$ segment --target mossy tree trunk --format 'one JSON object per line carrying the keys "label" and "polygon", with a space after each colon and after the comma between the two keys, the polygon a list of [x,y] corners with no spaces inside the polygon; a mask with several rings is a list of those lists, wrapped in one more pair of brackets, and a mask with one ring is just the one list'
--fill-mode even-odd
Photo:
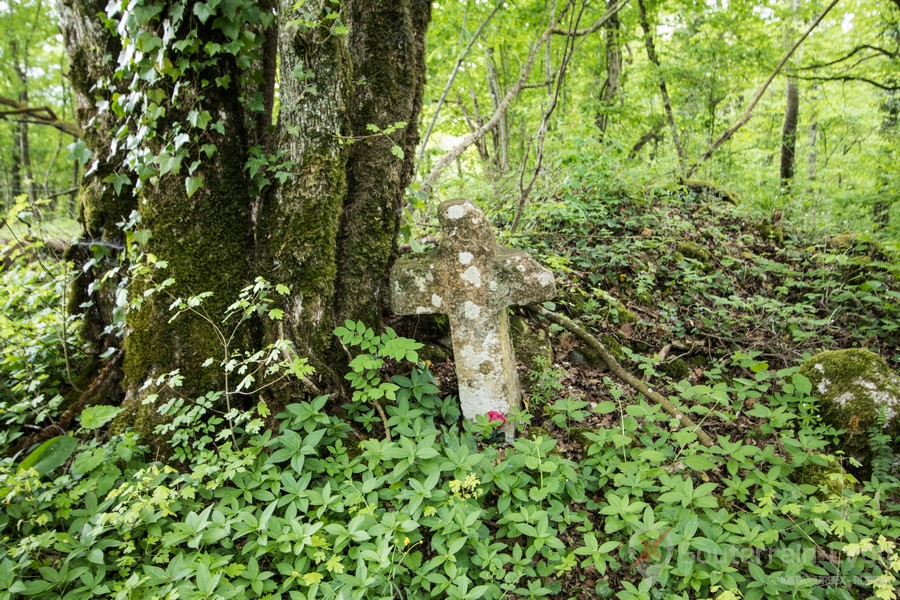
{"label": "mossy tree trunk", "polygon": [[[156,185],[147,186],[141,194],[138,210],[142,227],[153,232],[145,250],[166,261],[169,265],[152,280],[139,281],[133,295],[169,276],[176,282],[164,292],[145,297],[140,309],[129,314],[129,331],[125,346],[126,421],[138,423],[140,432],[146,434],[157,417],[154,405],[144,405],[144,381],[178,369],[184,380],[179,395],[192,399],[208,392],[224,390],[224,377],[220,363],[229,352],[246,347],[248,334],[239,335],[228,349],[217,330],[228,331],[220,324],[228,306],[236,300],[242,288],[251,280],[252,234],[250,212],[252,198],[244,167],[248,156],[246,124],[248,120],[236,94],[232,90],[202,83],[229,76],[231,81],[241,81],[241,74],[232,60],[222,59],[192,81],[197,88],[182,83],[179,93],[197,98],[192,108],[201,107],[219,119],[221,129],[207,131],[203,142],[217,146],[212,157],[203,157],[193,176],[202,178],[203,184],[192,196],[186,191],[184,175],[164,174]],[[202,315],[189,310],[170,323],[173,298],[187,298],[205,292],[213,293],[197,309]],[[187,116],[172,106],[168,117],[176,121],[185,121]],[[205,368],[202,363],[211,358],[213,364]]]}
{"label": "mossy tree trunk", "polygon": [[[327,373],[334,357],[331,348],[332,328],[345,319],[358,319],[375,328],[380,325],[388,272],[394,253],[405,188],[411,179],[424,80],[424,36],[431,10],[428,0],[360,0],[340,6],[350,31],[346,37],[332,34],[330,21],[309,29],[291,22],[317,17],[294,8],[295,2],[283,0],[279,9],[280,33],[281,107],[278,120],[279,142],[293,162],[293,179],[278,190],[261,208],[257,235],[261,268],[268,279],[289,285],[294,293],[284,306],[285,317],[275,328],[293,339],[300,354],[309,357],[318,369]],[[406,124],[388,135],[371,131],[370,124],[384,131],[399,122]]]}
{"label": "mossy tree trunk", "polygon": [[281,104],[278,120],[279,143],[293,163],[291,180],[262,202],[257,231],[260,265],[263,276],[272,281],[288,285],[293,292],[283,305],[285,316],[271,336],[285,335],[294,341],[297,351],[321,370],[327,365],[326,352],[330,345],[337,266],[337,234],[341,208],[346,192],[346,165],[349,152],[348,139],[350,133],[348,106],[351,81],[351,67],[345,38],[331,34],[329,22],[310,28],[297,23],[304,20],[315,21],[317,16],[291,0],[281,0],[279,7],[280,98]]}
{"label": "mossy tree trunk", "polygon": [[[99,160],[98,171],[82,196],[86,238],[123,241],[116,224],[135,207],[141,218],[140,227],[153,233],[144,250],[169,264],[157,276],[134,283],[132,298],[167,277],[176,281],[162,293],[149,294],[129,316],[124,360],[126,409],[119,417],[120,425],[134,424],[147,436],[157,420],[152,406],[143,405],[145,380],[179,369],[184,383],[178,394],[189,399],[224,388],[219,364],[225,350],[214,327],[244,285],[257,276],[291,287],[292,293],[280,300],[285,315],[262,334],[269,340],[284,336],[325,375],[323,383],[331,386],[334,355],[332,329],[347,317],[379,326],[388,272],[394,253],[406,186],[411,179],[424,80],[424,35],[430,16],[429,0],[364,0],[318,4],[263,0],[258,4],[264,15],[277,8],[276,25],[252,31],[261,42],[251,67],[225,55],[200,63],[190,77],[151,78],[166,100],[165,114],[155,126],[160,135],[189,120],[189,111],[207,110],[217,123],[189,141],[192,154],[183,164],[197,160],[193,177],[202,179],[204,185],[188,194],[184,172],[146,178],[134,199],[125,186],[121,195],[99,181],[122,166],[106,158],[115,124],[102,121],[85,139]],[[112,94],[113,71],[120,48],[96,15],[105,9],[93,0],[74,0],[62,7],[82,123],[98,116],[90,85],[101,80],[104,94]],[[259,192],[247,167],[258,151],[288,166],[290,178],[279,185],[272,171],[266,173],[271,185]],[[200,307],[208,319],[187,313],[170,323],[172,297],[184,298],[212,291]],[[225,43],[215,25],[191,31],[199,48]],[[152,135],[143,142],[151,156],[162,152]],[[400,121],[406,124],[387,133],[372,134],[369,124],[386,130]],[[167,17],[167,9],[147,22],[150,28]],[[277,62],[280,70],[277,104],[273,68]],[[216,146],[212,155],[199,151],[200,145]],[[236,345],[252,342],[249,331]],[[201,366],[209,357],[215,360],[209,368]],[[251,70],[262,75],[248,81]]]}
{"label": "mossy tree trunk", "polygon": [[[348,319],[360,320],[375,328],[381,325],[382,302],[387,290],[388,271],[394,257],[400,217],[403,209],[405,190],[413,175],[415,150],[418,142],[418,122],[425,80],[425,33],[430,17],[431,0],[358,0],[351,3],[349,44],[355,84],[350,97],[351,131],[358,139],[351,148],[347,168],[348,187],[341,214],[338,244],[339,265],[335,313],[338,322]],[[370,124],[384,129],[401,122],[406,125],[390,135],[371,135]]]}
{"label": "mossy tree trunk", "polygon": [[[70,64],[70,80],[75,103],[75,117],[81,125],[81,140],[92,155],[77,198],[78,218],[82,227],[82,234],[77,244],[72,246],[67,258],[75,262],[78,274],[70,289],[69,312],[83,312],[82,341],[86,343],[90,360],[82,375],[88,380],[100,366],[98,356],[119,342],[107,329],[113,320],[115,281],[110,281],[104,286],[90,284],[115,264],[124,242],[124,235],[119,226],[138,205],[128,188],[118,190],[102,181],[121,167],[121,157],[110,156],[110,146],[119,123],[111,113],[98,111],[99,103],[109,101],[113,94],[114,60],[121,50],[121,43],[96,16],[104,10],[106,2],[101,0],[72,0],[58,3],[60,23]],[[90,268],[82,268],[92,260]]]}

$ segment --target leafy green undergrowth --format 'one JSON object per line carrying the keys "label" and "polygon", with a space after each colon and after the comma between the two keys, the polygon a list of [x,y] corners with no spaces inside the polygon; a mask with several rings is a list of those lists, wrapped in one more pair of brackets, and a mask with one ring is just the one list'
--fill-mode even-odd
{"label": "leafy green undergrowth", "polygon": [[24,265],[22,256],[41,252],[39,246],[12,244],[0,248],[0,260],[9,265],[0,266],[0,447],[6,448],[26,434],[26,427],[46,426],[56,416],[64,400],[63,395],[69,387],[69,374],[78,366],[78,334],[80,318],[66,314],[65,298],[67,286],[72,279],[65,264],[52,260],[35,260]]}
{"label": "leafy green undergrowth", "polygon": [[[216,436],[205,435],[209,406],[202,403],[172,431],[182,461],[171,466],[151,459],[131,432],[105,438],[102,427],[118,413],[115,407],[93,407],[82,414],[80,430],[47,443],[36,460],[0,463],[0,597],[111,598],[502,598],[573,597],[664,598],[737,597],[853,598],[891,587],[897,565],[888,547],[900,532],[890,494],[899,482],[888,473],[859,484],[825,452],[835,432],[817,425],[810,415],[809,382],[787,372],[759,397],[755,436],[705,449],[691,431],[679,430],[661,410],[612,386],[614,400],[565,410],[557,437],[538,431],[505,447],[488,443],[499,421],[454,422],[459,413],[454,399],[441,397],[431,375],[417,359],[417,343],[350,323],[338,332],[358,353],[349,379],[358,393],[337,416],[327,396],[287,406],[272,428],[249,434],[241,425],[257,415],[224,419]],[[579,427],[591,417],[616,416],[612,427]],[[560,452],[560,440],[578,440],[576,451]],[[508,418],[528,424],[531,415],[515,413]],[[810,468],[827,474],[811,484]],[[385,425],[393,432],[393,442],[382,437]],[[383,403],[385,422],[372,407]]]}
{"label": "leafy green undergrowth", "polygon": [[[674,341],[703,347],[720,356],[738,349],[753,349],[778,368],[791,365],[805,353],[843,347],[864,346],[883,355],[895,368],[900,364],[900,257],[879,242],[849,233],[823,236],[793,229],[780,215],[748,215],[746,209],[719,200],[696,196],[690,189],[678,186],[650,188],[641,193],[607,189],[607,184],[587,175],[561,184],[550,197],[529,204],[524,227],[510,241],[540,255],[542,261],[556,271],[561,301],[584,320],[607,332],[625,326],[621,339],[642,352]],[[502,211],[494,220],[503,224]]]}

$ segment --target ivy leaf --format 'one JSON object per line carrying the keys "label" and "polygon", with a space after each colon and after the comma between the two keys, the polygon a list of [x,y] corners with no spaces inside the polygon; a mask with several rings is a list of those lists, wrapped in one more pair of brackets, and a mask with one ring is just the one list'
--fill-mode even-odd
{"label": "ivy leaf", "polygon": [[202,176],[190,176],[185,179],[185,185],[188,197],[192,197],[197,190],[203,185],[203,180]]}
{"label": "ivy leaf", "polygon": [[86,164],[93,154],[86,146],[83,141],[78,141],[68,145],[67,148],[69,151],[69,159],[77,161],[82,166]]}
{"label": "ivy leaf", "polygon": [[181,133],[176,135],[174,139],[174,146],[176,150],[180,149],[183,145],[190,141],[190,137],[185,133]]}
{"label": "ivy leaf", "polygon": [[193,8],[193,12],[198,18],[202,24],[205,24],[208,19],[215,13],[215,10],[207,4],[197,2]]}

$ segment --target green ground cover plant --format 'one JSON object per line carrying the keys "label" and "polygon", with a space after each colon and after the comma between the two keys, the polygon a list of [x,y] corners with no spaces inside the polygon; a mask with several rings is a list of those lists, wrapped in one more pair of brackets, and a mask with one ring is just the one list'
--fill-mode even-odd
{"label": "green ground cover plant", "polygon": [[[508,415],[522,433],[511,445],[503,444],[498,421],[461,419],[447,364],[430,365],[419,358],[420,342],[349,320],[334,335],[348,357],[346,397],[307,394],[306,399],[283,401],[278,395],[302,388],[312,369],[282,339],[257,350],[231,350],[228,341],[253,320],[279,320],[271,299],[290,290],[259,279],[242,291],[224,316],[206,314],[203,294],[171,302],[173,319],[194,310],[222,335],[223,351],[206,365],[230,373],[227,388],[184,397],[178,372],[153,379],[158,411],[169,416],[155,431],[170,442],[168,456],[159,455],[129,430],[112,427],[122,408],[101,404],[84,408],[71,429],[24,448],[21,441],[60,417],[74,394],[65,365],[78,362],[77,324],[61,310],[67,276],[62,262],[9,261],[3,269],[4,334],[3,459],[0,463],[0,597],[81,598],[654,598],[891,598],[900,568],[895,547],[900,531],[893,441],[876,427],[869,435],[874,464],[863,466],[832,451],[839,432],[821,423],[811,382],[795,371],[802,354],[825,343],[868,343],[896,364],[896,266],[865,243],[801,245],[799,232],[787,234],[782,246],[763,240],[733,208],[655,199],[637,202],[629,214],[613,212],[602,198],[590,205],[596,221],[588,223],[569,205],[544,206],[528,215],[560,235],[525,234],[562,276],[561,306],[596,331],[621,342],[620,357],[718,440],[710,449],[655,405],[593,368],[572,366],[559,331],[551,331],[557,347],[554,364],[538,363],[527,379],[526,410]],[[715,267],[669,250],[685,236],[706,248]],[[657,352],[665,342],[684,343],[683,370]],[[650,235],[640,235],[659,210],[670,217]],[[600,228],[620,233],[601,244],[587,242]],[[131,266],[164,273],[157,260]],[[166,280],[151,289],[166,294]]]}

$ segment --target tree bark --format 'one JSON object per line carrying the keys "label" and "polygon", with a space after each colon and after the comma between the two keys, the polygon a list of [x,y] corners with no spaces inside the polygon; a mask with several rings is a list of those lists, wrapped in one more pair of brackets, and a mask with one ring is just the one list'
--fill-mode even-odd
{"label": "tree bark", "polygon": [[[129,312],[123,359],[126,410],[117,418],[118,425],[133,425],[146,437],[160,418],[153,406],[143,405],[145,380],[179,369],[184,383],[178,394],[190,399],[226,387],[219,364],[226,350],[215,328],[244,285],[258,275],[289,286],[293,293],[279,298],[284,317],[261,334],[269,340],[285,337],[333,384],[332,329],[342,319],[359,319],[376,328],[380,322],[389,266],[394,252],[405,188],[411,179],[424,83],[424,36],[430,16],[429,0],[364,0],[319,4],[277,0],[277,27],[253,26],[260,51],[244,62],[225,52],[178,75],[154,80],[165,113],[155,125],[158,135],[144,138],[138,150],[159,156],[158,140],[204,110],[214,117],[210,127],[192,125],[187,164],[203,186],[187,190],[184,170],[143,179],[136,191],[124,185],[119,194],[101,181],[110,174],[130,172],[119,162],[123,154],[109,155],[113,134],[122,124],[96,107],[112,96],[114,84],[143,86],[138,78],[122,77],[113,70],[127,40],[109,32],[97,16],[105,11],[99,0],[69,0],[59,7],[71,60],[79,121],[95,123],[84,137],[96,160],[81,197],[85,244],[107,240],[106,246],[121,246],[124,235],[116,225],[134,209],[140,214],[140,227],[153,233],[144,250],[169,264],[157,277],[176,281],[163,292],[145,296],[139,309]],[[251,145],[276,159],[291,178],[282,185],[275,183],[256,194],[248,169]],[[170,18],[168,5],[156,19],[188,28],[201,47],[225,43],[228,33],[203,20]],[[211,291],[198,310],[204,315],[185,313],[170,323],[172,297],[184,298]],[[279,67],[280,101],[277,126],[271,127],[276,63]],[[133,285],[132,296],[138,298],[156,282],[144,276]],[[246,330],[228,350],[243,348],[258,331]],[[263,15],[269,14],[268,0],[259,0]],[[211,154],[199,150],[202,143],[216,148]],[[127,114],[124,120],[135,123],[141,115]],[[106,85],[91,91],[98,80]],[[347,23],[349,34],[337,28]],[[202,366],[211,357],[214,367]]]}
{"label": "tree bark", "polygon": [[[231,82],[241,82],[241,73],[234,61],[224,57],[212,65],[196,72],[196,77],[179,81],[181,94],[198,99],[189,108],[207,111],[221,123],[221,130],[206,130],[204,140],[218,148],[210,158],[199,154],[191,158],[201,160],[193,176],[201,178],[204,184],[191,195],[186,190],[184,173],[162,175],[157,184],[146,186],[139,196],[140,226],[153,232],[145,250],[169,263],[158,279],[173,278],[175,283],[163,293],[155,293],[144,299],[140,309],[129,313],[124,362],[125,410],[120,419],[134,424],[143,436],[149,435],[154,425],[162,420],[154,404],[144,404],[143,400],[154,388],[145,389],[144,381],[178,369],[184,381],[177,394],[192,399],[211,391],[228,391],[219,361],[230,358],[229,352],[246,348],[249,332],[242,332],[226,350],[216,328],[241,290],[251,279],[252,230],[250,224],[251,188],[243,170],[248,154],[247,117],[234,90],[216,86],[215,79],[230,76]],[[173,297],[186,299],[202,292],[212,292],[199,309],[203,316],[189,311],[171,322]],[[174,122],[187,122],[188,106],[173,103],[166,114]],[[137,297],[147,287],[160,282],[141,278],[132,294]],[[214,359],[213,367],[204,367],[206,359]]]}
{"label": "tree bark", "polygon": [[[346,164],[349,153],[350,126],[348,112],[351,78],[350,58],[344,37],[332,36],[326,24],[306,31],[290,21],[300,18],[316,18],[303,7],[295,9],[293,0],[280,0],[278,44],[280,58],[281,98],[278,126],[281,147],[287,149],[293,165],[291,180],[270,197],[263,200],[257,225],[258,255],[263,276],[271,281],[288,285],[293,293],[282,304],[285,314],[279,331],[270,332],[271,336],[284,335],[293,340],[300,355],[307,357],[320,371],[327,368],[333,317],[337,256],[336,242],[341,208],[347,190]],[[309,74],[302,80],[293,74],[299,70]]]}
{"label": "tree bark", "polygon": [[[280,187],[270,202],[263,202],[257,227],[260,257],[265,276],[293,288],[280,328],[325,376],[329,376],[335,356],[331,351],[332,328],[346,319],[360,320],[373,327],[380,326],[389,266],[394,254],[405,189],[411,180],[424,82],[424,37],[431,10],[428,0],[366,0],[344,5],[350,32],[346,37],[332,35],[327,26],[304,32],[288,22],[299,17],[290,0],[283,0],[280,7],[281,110],[278,121],[282,143],[294,164],[292,181]],[[299,67],[313,76],[301,82],[291,75]],[[406,124],[391,133],[372,133],[370,124],[384,131],[401,122]],[[309,80],[316,84],[316,94],[308,93]]]}

